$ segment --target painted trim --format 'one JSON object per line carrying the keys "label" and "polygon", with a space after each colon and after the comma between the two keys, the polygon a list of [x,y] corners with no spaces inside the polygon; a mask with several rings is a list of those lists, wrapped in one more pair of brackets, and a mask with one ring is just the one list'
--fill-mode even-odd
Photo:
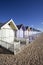
{"label": "painted trim", "polygon": [[12,22],[16,29],[17,31],[18,29],[16,25],[12,19],[10,20],[4,24],[1,28],[6,24],[10,24],[8,23]]}

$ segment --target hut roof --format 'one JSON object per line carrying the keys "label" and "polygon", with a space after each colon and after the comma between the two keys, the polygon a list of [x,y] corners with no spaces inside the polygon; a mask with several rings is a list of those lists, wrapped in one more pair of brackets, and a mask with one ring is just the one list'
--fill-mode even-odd
{"label": "hut roof", "polygon": [[18,29],[23,28],[21,29],[26,30],[26,27],[22,24],[18,25],[17,24]]}
{"label": "hut roof", "polygon": [[3,23],[0,23],[0,28],[7,23],[8,25],[9,23],[12,28],[13,29],[18,30],[17,26],[16,25],[12,19],[9,20]]}

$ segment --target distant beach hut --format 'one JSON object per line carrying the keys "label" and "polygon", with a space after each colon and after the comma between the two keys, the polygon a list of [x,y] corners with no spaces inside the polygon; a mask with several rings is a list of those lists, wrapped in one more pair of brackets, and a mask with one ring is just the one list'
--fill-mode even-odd
{"label": "distant beach hut", "polygon": [[25,26],[26,29],[24,33],[25,38],[28,38],[29,36],[30,27],[29,26]]}
{"label": "distant beach hut", "polygon": [[18,29],[16,34],[17,38],[24,38],[25,37],[24,34],[26,29],[24,25],[22,24],[18,25],[17,26]]}

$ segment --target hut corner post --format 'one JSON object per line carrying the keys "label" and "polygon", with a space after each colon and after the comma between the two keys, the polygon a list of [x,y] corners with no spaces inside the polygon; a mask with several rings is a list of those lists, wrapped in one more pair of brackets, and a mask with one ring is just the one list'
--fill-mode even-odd
{"label": "hut corner post", "polygon": [[[20,48],[20,41],[18,42],[14,42],[14,52],[15,56],[21,49]],[[16,51],[17,48],[19,51]]]}

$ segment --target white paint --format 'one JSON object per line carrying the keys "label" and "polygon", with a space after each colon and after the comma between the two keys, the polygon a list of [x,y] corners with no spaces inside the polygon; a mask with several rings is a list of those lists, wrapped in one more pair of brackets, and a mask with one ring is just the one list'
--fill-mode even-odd
{"label": "white paint", "polygon": [[20,50],[20,41],[16,42],[14,42],[14,54],[18,53]]}
{"label": "white paint", "polygon": [[23,31],[24,30],[20,29],[20,37],[23,38]]}
{"label": "white paint", "polygon": [[23,38],[23,30],[21,29],[19,30],[17,30],[17,39],[18,37]]}
{"label": "white paint", "polygon": [[15,33],[15,31],[8,25],[11,21],[13,23],[17,31],[17,29],[18,29],[12,19],[11,20],[1,27],[0,32],[0,40],[10,43],[12,43],[14,41]]}
{"label": "white paint", "polygon": [[36,34],[40,33],[41,32],[33,31],[29,31],[29,35]]}
{"label": "white paint", "polygon": [[17,38],[20,37],[20,30],[17,30],[16,34]]}
{"label": "white paint", "polygon": [[7,24],[6,24],[2,27],[1,32],[1,40],[11,43],[13,40],[14,42],[14,38],[15,36],[14,37],[15,34],[15,33],[11,27]]}
{"label": "white paint", "polygon": [[26,39],[29,35],[29,31],[27,30],[25,31],[24,32],[24,37],[26,37]]}
{"label": "white paint", "polygon": [[16,29],[17,31],[18,29],[16,25],[12,19],[9,21],[0,28],[9,28],[9,27],[5,25],[7,25],[11,22],[12,22]]}

